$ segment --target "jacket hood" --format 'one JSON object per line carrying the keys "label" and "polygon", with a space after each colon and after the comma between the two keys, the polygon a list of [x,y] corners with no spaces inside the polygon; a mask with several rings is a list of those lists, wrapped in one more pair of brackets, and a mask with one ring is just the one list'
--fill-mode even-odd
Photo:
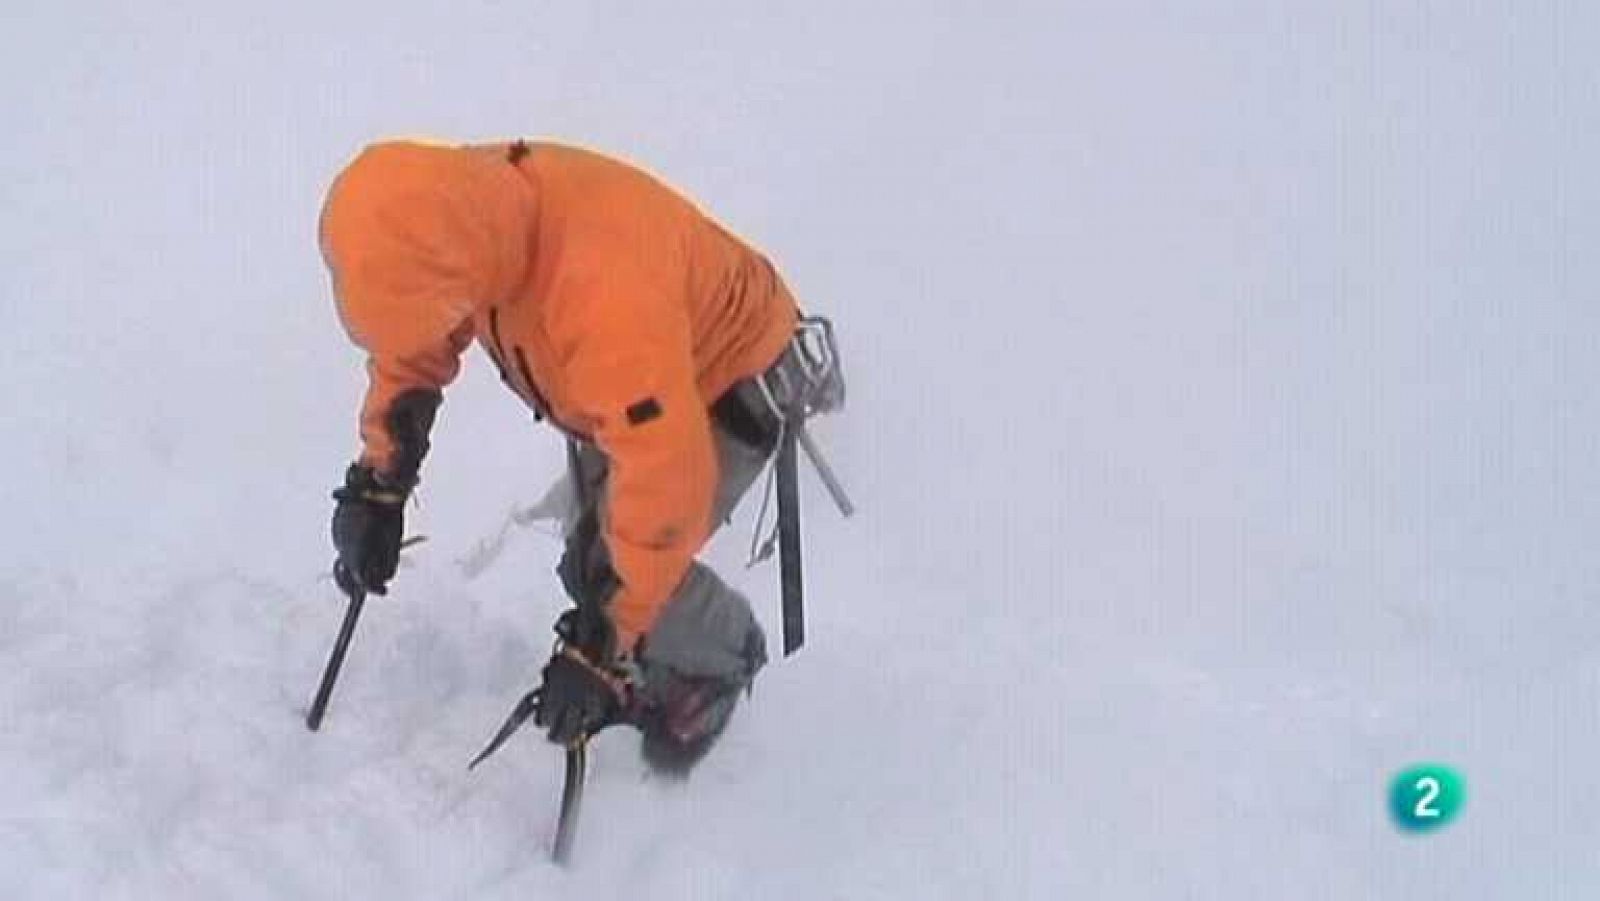
{"label": "jacket hood", "polygon": [[330,272],[340,316],[353,341],[372,352],[403,357],[422,351],[451,335],[478,310],[511,294],[527,266],[527,242],[533,219],[533,198],[529,185],[501,155],[478,149],[395,141],[370,145],[341,172],[330,188],[321,215],[319,241]]}

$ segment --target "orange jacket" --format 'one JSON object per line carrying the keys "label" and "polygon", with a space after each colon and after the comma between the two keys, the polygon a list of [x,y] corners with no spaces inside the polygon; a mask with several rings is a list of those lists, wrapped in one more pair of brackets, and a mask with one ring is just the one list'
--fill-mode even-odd
{"label": "orange jacket", "polygon": [[494,360],[507,384],[542,416],[600,448],[611,466],[601,523],[621,589],[611,600],[611,614],[624,648],[648,631],[708,535],[718,467],[707,409],[731,385],[770,366],[790,338],[799,312],[769,260],[722,229],[683,197],[634,167],[588,151],[551,144],[449,147],[393,142],[369,146],[336,178],[324,207],[320,237],[342,319],[353,340],[368,352],[369,387],[361,414],[362,461],[384,472],[395,450],[384,419],[394,398],[408,389],[442,389],[459,371],[459,355],[475,337]]}

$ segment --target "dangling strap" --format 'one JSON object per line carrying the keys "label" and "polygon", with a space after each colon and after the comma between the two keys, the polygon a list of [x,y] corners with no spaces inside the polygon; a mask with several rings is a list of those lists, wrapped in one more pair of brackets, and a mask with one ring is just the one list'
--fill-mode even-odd
{"label": "dangling strap", "polygon": [[[787,350],[767,372],[753,379],[768,407],[780,424],[777,454],[768,477],[761,508],[752,537],[749,567],[770,558],[776,542],[780,560],[784,655],[789,656],[804,644],[803,577],[798,481],[798,454],[802,447],[843,516],[850,517],[855,509],[832,469],[806,431],[807,418],[842,408],[844,401],[844,381],[831,323],[822,317],[804,317]],[[777,501],[777,517],[774,531],[761,540],[775,485]]]}
{"label": "dangling strap", "polygon": [[783,651],[785,656],[791,655],[803,645],[805,639],[803,601],[801,543],[798,486],[796,427],[784,427],[775,464],[778,502],[778,532],[780,551],[780,576],[782,601]]}
{"label": "dangling strap", "polygon": [[[769,466],[767,470],[767,475],[762,492],[762,503],[751,536],[750,552],[746,567],[751,568],[770,559],[775,551],[778,533],[776,520],[768,531],[766,524],[774,493],[776,472],[775,466]],[[763,540],[762,533],[766,531],[766,536]]]}

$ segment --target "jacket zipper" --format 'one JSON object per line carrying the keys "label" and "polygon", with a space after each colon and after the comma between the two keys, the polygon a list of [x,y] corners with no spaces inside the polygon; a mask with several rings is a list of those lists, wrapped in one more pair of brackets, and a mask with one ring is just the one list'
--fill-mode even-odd
{"label": "jacket zipper", "polygon": [[489,324],[491,344],[490,355],[501,379],[515,393],[527,400],[531,397],[530,405],[536,421],[542,421],[546,416],[548,405],[546,400],[532,380],[530,372],[522,355],[520,347],[515,348],[522,378],[529,390],[523,392],[507,368],[505,350],[500,336],[498,307],[491,307],[489,313]]}
{"label": "jacket zipper", "polygon": [[520,345],[513,345],[511,350],[522,385],[521,389],[507,368],[505,347],[502,342],[499,327],[498,307],[491,307],[489,313],[490,345],[490,356],[502,381],[530,405],[536,421],[549,420],[550,424],[570,436],[586,442],[590,440],[588,436],[570,427],[555,416],[547,397],[542,392],[533,377],[524,352]]}

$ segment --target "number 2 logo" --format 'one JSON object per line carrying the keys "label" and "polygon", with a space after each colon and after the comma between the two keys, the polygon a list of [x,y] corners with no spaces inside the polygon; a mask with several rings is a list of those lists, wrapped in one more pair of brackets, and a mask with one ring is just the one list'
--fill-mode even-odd
{"label": "number 2 logo", "polygon": [[1454,819],[1461,809],[1465,796],[1464,781],[1459,773],[1449,767],[1438,764],[1419,764],[1408,768],[1397,775],[1390,786],[1390,812],[1398,827],[1406,831],[1416,833],[1433,831],[1442,827]]}
{"label": "number 2 logo", "polygon": [[1437,799],[1440,793],[1440,784],[1438,779],[1428,775],[1415,781],[1414,788],[1421,793],[1413,811],[1413,816],[1419,819],[1430,818],[1436,818],[1441,815],[1439,810],[1431,806]]}

